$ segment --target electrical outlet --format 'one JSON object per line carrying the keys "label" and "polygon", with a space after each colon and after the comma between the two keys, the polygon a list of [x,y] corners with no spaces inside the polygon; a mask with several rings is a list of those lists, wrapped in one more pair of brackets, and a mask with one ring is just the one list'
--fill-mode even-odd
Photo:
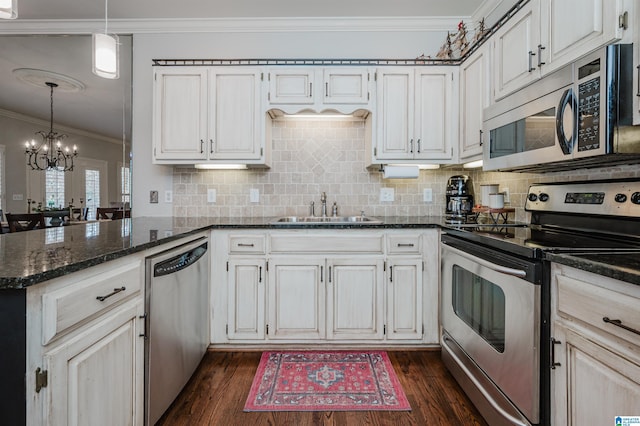
{"label": "electrical outlet", "polygon": [[510,192],[509,188],[502,188],[502,191],[504,195],[504,203],[510,203]]}
{"label": "electrical outlet", "polygon": [[207,202],[210,203],[216,203],[217,195],[217,190],[215,189],[207,189]]}
{"label": "electrical outlet", "polygon": [[424,188],[423,193],[423,202],[427,203],[431,203],[433,201],[433,197],[432,188]]}
{"label": "electrical outlet", "polygon": [[165,190],[165,197],[164,199],[165,203],[172,203],[173,199],[172,192],[172,190]]}
{"label": "electrical outlet", "polygon": [[394,188],[381,188],[380,191],[380,201],[383,202],[393,202],[394,200]]}
{"label": "electrical outlet", "polygon": [[151,190],[150,193],[150,198],[149,202],[155,204],[159,203],[158,202],[158,191],[156,190]]}
{"label": "electrical outlet", "polygon": [[259,190],[254,188],[251,188],[250,191],[250,202],[254,203],[258,203],[259,201],[260,196],[259,194]]}

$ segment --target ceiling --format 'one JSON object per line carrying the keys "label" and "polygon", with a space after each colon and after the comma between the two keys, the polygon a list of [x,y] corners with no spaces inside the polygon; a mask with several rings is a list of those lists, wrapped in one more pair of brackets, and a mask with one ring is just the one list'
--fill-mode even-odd
{"label": "ceiling", "polygon": [[[178,2],[174,0],[109,0],[108,5],[109,19],[177,19],[200,18],[253,17],[319,17],[346,16],[351,17],[390,16],[470,16],[486,0],[304,0],[231,0],[224,1],[182,0]],[[104,19],[104,1],[70,0],[19,0],[19,19]]]}
{"label": "ceiling", "polygon": [[[5,35],[0,37],[0,108],[49,121],[49,88],[39,88],[23,83],[13,76],[12,71],[17,68],[36,68],[66,75],[82,82],[87,87],[83,91],[74,93],[54,91],[54,123],[82,129],[118,140],[122,139],[123,96],[129,100],[131,79],[131,38],[123,40],[119,81],[103,79],[91,74],[91,35],[55,36]],[[143,20],[228,18],[309,17],[469,17],[487,0],[244,0],[223,1],[181,0],[109,0],[108,5],[109,19],[138,21]],[[104,20],[105,4],[103,0],[18,0],[18,18],[15,22],[30,20]],[[130,118],[129,101],[124,116]]]}

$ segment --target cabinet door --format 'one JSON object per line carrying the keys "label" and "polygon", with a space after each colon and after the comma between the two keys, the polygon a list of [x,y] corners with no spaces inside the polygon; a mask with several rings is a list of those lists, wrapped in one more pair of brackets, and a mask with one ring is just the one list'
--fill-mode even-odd
{"label": "cabinet door", "polygon": [[542,45],[546,47],[543,52],[543,60],[546,64],[542,66],[543,73],[548,73],[581,57],[590,52],[619,40],[622,36],[622,31],[618,25],[618,17],[622,12],[621,0],[543,0],[541,8],[542,36]]}
{"label": "cabinet door", "polygon": [[453,158],[453,145],[457,131],[457,127],[451,123],[457,123],[457,108],[458,102],[453,95],[454,91],[454,85],[457,85],[457,69],[453,67],[430,67],[417,69],[415,76],[415,129],[413,133],[413,138],[410,142],[410,150],[416,159],[430,160],[449,159]]}
{"label": "cabinet door", "polygon": [[414,124],[414,69],[400,68],[377,69],[377,109],[378,113],[377,124],[377,145],[373,156],[380,160],[393,160],[412,159],[415,146],[412,133]]}
{"label": "cabinet door", "polygon": [[348,259],[332,259],[328,262],[327,305],[327,338],[332,339],[383,339],[383,296],[382,292],[383,272],[383,260],[379,258],[363,257]]}
{"label": "cabinet door", "polygon": [[268,276],[269,280],[269,300],[268,305],[269,315],[268,339],[321,339],[325,337],[325,275],[324,258],[310,257],[304,257],[274,258],[270,261]]}
{"label": "cabinet door", "polygon": [[493,49],[494,91],[496,101],[497,100],[518,89],[538,79],[540,75],[537,54],[540,41],[540,0],[531,0],[502,27],[491,37]]}
{"label": "cabinet door", "polygon": [[324,68],[323,96],[323,103],[328,104],[368,104],[369,100],[369,73],[367,69],[357,68],[346,68],[339,67],[335,68]]}
{"label": "cabinet door", "polygon": [[264,259],[232,259],[229,261],[228,292],[229,299],[228,306],[228,329],[227,333],[230,340],[237,339],[264,339],[265,335],[265,279],[266,267]]}
{"label": "cabinet door", "polygon": [[261,80],[261,71],[253,68],[213,68],[210,73],[209,90],[210,109],[209,122],[209,158],[213,160],[257,160],[261,158],[262,136],[262,121],[260,96]]}
{"label": "cabinet door", "polygon": [[315,78],[315,73],[313,69],[303,67],[271,70],[269,73],[269,93],[268,100],[271,105],[285,104],[295,104],[306,105],[313,104],[315,101],[313,94]]}
{"label": "cabinet door", "polygon": [[423,280],[422,273],[422,261],[419,257],[414,259],[397,257],[393,257],[388,260],[387,303],[387,339],[393,340],[410,339],[421,339],[423,334],[423,325],[422,284]]}
{"label": "cabinet door", "polygon": [[486,43],[460,66],[460,154],[460,158],[465,161],[481,158],[482,152],[483,136],[482,132],[483,124],[483,109],[490,105],[489,50]]}
{"label": "cabinet door", "polygon": [[154,87],[153,141],[154,149],[154,158],[160,160],[199,160],[207,158],[207,89],[207,69],[200,67],[170,67],[155,70]]}
{"label": "cabinet door", "polygon": [[561,343],[555,345],[555,361],[560,363],[552,372],[552,413],[555,425],[600,425],[613,424],[616,416],[637,416],[640,405],[640,365],[632,362],[611,351],[593,341],[584,338],[557,322],[554,325],[553,337]]}
{"label": "cabinet door", "polygon": [[144,340],[140,335],[143,331],[142,321],[139,317],[144,313],[143,301],[139,300],[117,308],[77,336],[46,353],[45,358],[49,373],[47,390],[48,394],[44,416],[50,425],[143,425],[143,398]]}

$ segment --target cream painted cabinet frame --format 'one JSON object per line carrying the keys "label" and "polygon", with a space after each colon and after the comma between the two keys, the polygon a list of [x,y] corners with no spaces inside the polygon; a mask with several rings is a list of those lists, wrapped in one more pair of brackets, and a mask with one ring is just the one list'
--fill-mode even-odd
{"label": "cream painted cabinet frame", "polygon": [[640,302],[640,288],[634,285],[562,265],[552,264],[552,341],[551,398],[553,425],[612,424],[615,416],[637,415],[640,404],[640,336],[603,319],[619,320],[624,325],[640,331],[640,314],[637,308]]}
{"label": "cream painted cabinet frame", "polygon": [[266,120],[262,105],[262,69],[251,67],[160,67],[155,70],[154,89],[153,157],[156,164],[227,163],[231,162],[253,165],[265,165],[268,161],[268,153],[265,146]]}
{"label": "cream painted cabinet frame", "polygon": [[451,163],[457,161],[458,111],[458,67],[431,66],[427,67],[393,67],[377,68],[376,73],[377,115],[375,132],[376,136],[373,148],[373,164],[383,164],[391,161],[415,163]]}
{"label": "cream painted cabinet frame", "polygon": [[45,400],[44,415],[46,425],[81,425],[85,424],[111,426],[115,424],[142,425],[144,416],[143,409],[144,341],[140,336],[144,331],[143,321],[144,307],[142,300],[133,300],[111,311],[92,326],[88,327],[71,339],[45,353],[45,366],[48,371],[48,388],[42,389],[48,396]]}
{"label": "cream painted cabinet frame", "polygon": [[372,71],[366,67],[347,67],[341,66],[329,67],[307,66],[297,66],[295,67],[273,67],[268,69],[267,76],[269,90],[267,94],[267,110],[274,109],[290,114],[309,112],[317,113],[327,111],[349,114],[361,109],[370,111],[372,107]]}
{"label": "cream painted cabinet frame", "polygon": [[252,339],[261,340],[265,338],[265,315],[266,273],[266,262],[263,255],[262,258],[231,258],[228,262],[228,312],[227,333],[229,340],[243,340]]}
{"label": "cream painted cabinet frame", "polygon": [[460,121],[459,156],[461,161],[465,162],[482,159],[483,146],[489,135],[483,135],[483,110],[490,105],[491,100],[490,43],[485,43],[460,65]]}
{"label": "cream painted cabinet frame", "polygon": [[387,304],[386,331],[387,339],[392,340],[422,339],[424,322],[423,315],[423,277],[422,270],[424,265],[422,258],[405,258],[398,256],[388,258],[387,267]]}
{"label": "cream painted cabinet frame", "polygon": [[624,19],[624,0],[531,0],[490,37],[493,51],[494,97],[498,100],[549,73],[597,49],[622,39],[625,29],[620,27],[620,19]]}

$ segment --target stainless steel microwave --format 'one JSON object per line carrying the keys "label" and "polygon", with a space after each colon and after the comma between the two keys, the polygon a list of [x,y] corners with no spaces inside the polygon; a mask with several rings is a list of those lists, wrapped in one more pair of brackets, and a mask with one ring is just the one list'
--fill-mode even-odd
{"label": "stainless steel microwave", "polygon": [[485,109],[484,113],[483,132],[489,135],[489,143],[484,145],[483,160],[483,170],[540,171],[555,171],[617,163],[627,163],[640,162],[640,126],[632,126],[633,108],[633,50],[630,44],[607,46],[547,76]]}

